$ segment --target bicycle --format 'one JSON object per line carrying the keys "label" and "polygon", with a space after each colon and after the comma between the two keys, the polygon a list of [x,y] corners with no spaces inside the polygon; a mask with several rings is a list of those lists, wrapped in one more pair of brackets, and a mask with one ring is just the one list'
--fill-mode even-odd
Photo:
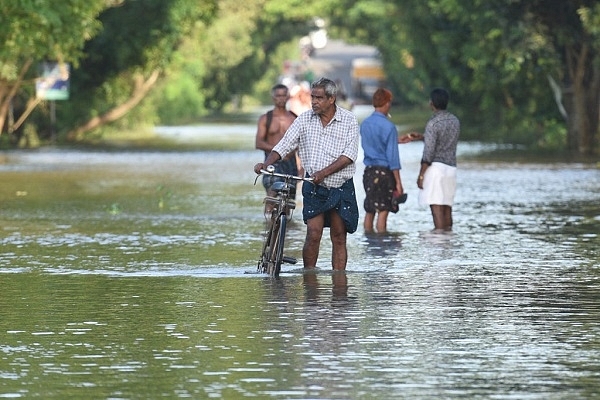
{"label": "bicycle", "polygon": [[297,264],[297,259],[283,255],[287,225],[288,221],[292,219],[293,211],[296,206],[296,201],[291,197],[293,187],[291,181],[303,181],[312,182],[312,178],[305,178],[297,176],[283,174],[275,172],[273,166],[269,165],[266,170],[260,170],[261,174],[278,177],[283,179],[283,181],[274,182],[270,190],[276,192],[276,197],[267,195],[264,200],[264,212],[267,223],[267,231],[266,231],[261,255],[258,261],[257,272],[266,273],[274,277],[278,276],[281,270],[282,263]]}

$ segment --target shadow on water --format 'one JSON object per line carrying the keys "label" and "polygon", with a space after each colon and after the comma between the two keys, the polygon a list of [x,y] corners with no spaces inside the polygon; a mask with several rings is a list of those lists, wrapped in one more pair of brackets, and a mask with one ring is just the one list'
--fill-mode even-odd
{"label": "shadow on water", "polygon": [[[325,232],[316,273],[305,273],[296,266],[287,266],[278,280],[254,273],[264,228],[262,211],[263,187],[254,185],[253,164],[263,156],[254,150],[169,152],[88,152],[61,150],[4,153],[0,167],[1,279],[0,309],[1,397],[88,398],[216,397],[301,398],[515,398],[548,399],[589,398],[599,391],[597,359],[600,355],[600,253],[599,168],[585,164],[473,160],[465,156],[482,151],[478,144],[462,144],[453,233],[432,234],[429,210],[419,207],[413,183],[418,173],[421,146],[412,144],[401,147],[403,181],[409,193],[408,202],[388,220],[389,235],[372,235],[359,231],[348,237],[348,272],[341,274],[330,271],[331,248]],[[305,232],[300,199],[286,242],[287,254],[300,259]],[[361,185],[356,185],[360,205],[364,196]],[[363,175],[360,160],[356,177]]]}

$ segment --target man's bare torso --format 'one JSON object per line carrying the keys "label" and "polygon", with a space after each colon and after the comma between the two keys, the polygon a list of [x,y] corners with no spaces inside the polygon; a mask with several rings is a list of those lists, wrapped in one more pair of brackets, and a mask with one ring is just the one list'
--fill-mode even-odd
{"label": "man's bare torso", "polygon": [[[282,113],[280,110],[273,110],[273,117],[269,129],[267,133],[267,142],[273,146],[277,144],[281,139],[287,130],[296,118],[290,111],[286,111]],[[265,124],[266,122],[266,114],[265,116]]]}
{"label": "man's bare torso", "polygon": [[[264,114],[259,118],[256,139],[256,148],[262,150],[267,154],[271,152],[273,148],[282,138],[287,130],[296,118],[295,114],[286,109],[286,104],[289,99],[288,89],[282,85],[278,85],[273,89],[272,96],[274,103],[274,107],[272,111]],[[271,117],[269,123],[269,114]]]}

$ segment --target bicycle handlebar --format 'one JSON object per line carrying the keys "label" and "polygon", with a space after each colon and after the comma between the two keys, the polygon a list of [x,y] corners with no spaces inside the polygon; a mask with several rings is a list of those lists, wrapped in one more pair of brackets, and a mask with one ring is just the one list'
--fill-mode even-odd
{"label": "bicycle handlebar", "polygon": [[261,168],[260,172],[264,175],[269,175],[278,177],[283,178],[287,180],[292,180],[301,181],[312,182],[314,178],[309,178],[292,175],[278,173],[273,171],[269,171]]}

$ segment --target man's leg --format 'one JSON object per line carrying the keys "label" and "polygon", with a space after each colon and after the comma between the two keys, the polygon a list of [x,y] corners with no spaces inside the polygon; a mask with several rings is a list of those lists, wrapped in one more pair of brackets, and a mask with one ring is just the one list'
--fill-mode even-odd
{"label": "man's leg", "polygon": [[[271,187],[275,181],[274,177],[271,176],[263,175],[262,180],[263,187],[265,188],[266,192],[266,196],[272,197],[276,197],[277,193],[276,192],[271,190]],[[265,212],[270,216],[271,212],[273,208],[273,204],[269,203],[266,203],[265,208]]]}
{"label": "man's leg", "polygon": [[430,207],[433,219],[434,225],[435,230],[444,230],[445,228],[445,222],[443,206],[441,205],[430,205]]}
{"label": "man's leg", "polygon": [[452,207],[450,206],[444,205],[446,206],[442,206],[444,211],[444,219],[445,229],[447,230],[451,230],[453,225],[452,211]]}
{"label": "man's leg", "polygon": [[321,241],[324,224],[324,214],[320,214],[307,221],[307,230],[306,237],[303,249],[303,260],[304,268],[309,269],[315,269],[319,253],[320,241]]}
{"label": "man's leg", "polygon": [[451,230],[453,222],[452,219],[452,207],[445,205],[430,205],[432,215],[434,224],[435,230]]}
{"label": "man's leg", "polygon": [[377,222],[376,226],[379,233],[385,233],[387,230],[387,221],[389,213],[389,211],[379,211],[378,213]]}
{"label": "man's leg", "polygon": [[332,266],[334,270],[345,270],[347,262],[347,255],[346,238],[347,234],[344,222],[337,212],[333,210],[329,211],[331,218],[330,236],[332,241]]}
{"label": "man's leg", "polygon": [[367,212],[365,215],[364,222],[364,231],[368,233],[373,232],[374,219],[375,215],[376,214]]}

